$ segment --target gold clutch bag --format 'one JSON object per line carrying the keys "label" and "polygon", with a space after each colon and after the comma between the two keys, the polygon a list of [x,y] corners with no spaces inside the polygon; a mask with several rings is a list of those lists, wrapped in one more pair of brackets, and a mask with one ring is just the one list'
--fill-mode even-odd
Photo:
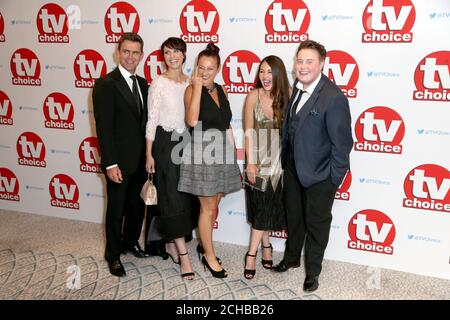
{"label": "gold clutch bag", "polygon": [[246,170],[244,170],[244,177],[243,184],[247,186],[251,189],[255,189],[261,191],[261,192],[265,192],[267,188],[267,186],[268,178],[259,174],[256,174],[255,179],[255,184],[253,184],[249,181]]}
{"label": "gold clutch bag", "polygon": [[146,205],[156,205],[157,203],[157,192],[156,188],[153,183],[153,175],[149,173],[147,180],[144,184],[141,191],[140,195]]}

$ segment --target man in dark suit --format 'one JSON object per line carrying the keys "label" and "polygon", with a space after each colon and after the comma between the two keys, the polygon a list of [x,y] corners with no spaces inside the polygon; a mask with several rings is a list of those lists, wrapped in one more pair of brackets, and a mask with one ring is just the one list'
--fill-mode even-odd
{"label": "man in dark suit", "polygon": [[93,89],[93,101],[97,135],[100,145],[103,171],[106,172],[107,203],[106,216],[106,243],[105,258],[108,263],[111,274],[119,277],[127,275],[120,260],[120,253],[128,251],[140,258],[149,256],[140,247],[138,242],[141,232],[145,211],[145,205],[140,196],[140,191],[147,177],[145,169],[145,128],[147,120],[147,99],[148,85],[145,79],[135,74],[138,65],[143,57],[143,39],[135,33],[124,33],[119,40],[116,55],[119,64],[117,68],[103,77],[97,80]]}
{"label": "man in dark suit", "polygon": [[296,79],[293,92],[289,102],[283,128],[283,139],[282,162],[284,170],[284,198],[286,210],[288,235],[283,260],[277,265],[273,267],[274,271],[281,272],[300,266],[301,252],[305,241],[305,261],[306,277],[303,287],[304,291],[311,292],[318,288],[318,278],[322,268],[322,261],[328,241],[332,217],[331,211],[336,190],[341,183],[349,167],[349,154],[352,148],[351,119],[348,101],[343,92],[322,73],[326,54],[325,47],[314,41],[308,40],[301,43],[297,51],[295,65]]}

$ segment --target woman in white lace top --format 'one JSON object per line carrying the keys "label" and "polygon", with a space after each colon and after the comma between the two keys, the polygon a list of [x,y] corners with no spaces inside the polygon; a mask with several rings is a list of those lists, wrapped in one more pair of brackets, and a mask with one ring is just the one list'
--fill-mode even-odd
{"label": "woman in white lace top", "polygon": [[148,107],[149,115],[146,130],[146,138],[154,141],[156,132],[158,126],[161,126],[164,131],[171,132],[175,130],[180,133],[186,130],[184,111],[184,105],[183,98],[185,89],[189,84],[188,78],[184,81],[180,82],[171,79],[164,74],[163,74],[153,80],[153,81],[150,87],[148,99]]}
{"label": "woman in white lace top", "polygon": [[[146,168],[147,172],[153,173],[153,181],[156,187],[158,195],[158,204],[150,209],[153,217],[147,241],[159,240],[161,239],[167,242],[167,251],[175,264],[180,264],[182,279],[192,280],[194,276],[189,258],[185,241],[185,235],[191,235],[193,230],[197,225],[197,221],[192,215],[192,195],[177,191],[179,176],[179,164],[176,164],[176,159],[172,159],[172,151],[182,139],[182,136],[186,129],[184,104],[183,100],[185,88],[189,85],[189,77],[183,73],[183,64],[186,58],[186,44],[181,38],[169,37],[161,46],[161,51],[167,68],[165,72],[152,81],[148,95],[148,119],[146,130],[147,151]],[[161,238],[156,240],[156,234]]]}

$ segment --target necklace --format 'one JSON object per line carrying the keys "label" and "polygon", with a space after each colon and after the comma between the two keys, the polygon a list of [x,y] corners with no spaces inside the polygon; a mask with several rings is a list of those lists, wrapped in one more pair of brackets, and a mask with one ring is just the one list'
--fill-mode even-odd
{"label": "necklace", "polygon": [[212,93],[216,88],[214,84],[212,88],[205,87],[207,86],[204,87],[207,89],[208,93]]}

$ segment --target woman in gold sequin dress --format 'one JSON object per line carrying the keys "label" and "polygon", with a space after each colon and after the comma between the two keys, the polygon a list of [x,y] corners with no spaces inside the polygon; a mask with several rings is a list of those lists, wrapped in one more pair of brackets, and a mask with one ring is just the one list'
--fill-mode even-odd
{"label": "woman in gold sequin dress", "polygon": [[251,280],[256,274],[256,257],[259,244],[262,243],[262,255],[261,262],[264,268],[272,269],[272,246],[269,241],[269,230],[281,230],[286,228],[286,218],[283,204],[281,156],[281,131],[285,108],[288,102],[290,92],[290,88],[285,67],[281,59],[276,56],[271,55],[262,60],[259,67],[254,89],[247,95],[245,104],[244,117],[246,164],[246,172],[250,182],[255,183],[256,175],[265,176],[268,180],[267,189],[263,192],[248,186],[246,190],[247,216],[252,228],[249,249],[245,256],[244,277]]}

